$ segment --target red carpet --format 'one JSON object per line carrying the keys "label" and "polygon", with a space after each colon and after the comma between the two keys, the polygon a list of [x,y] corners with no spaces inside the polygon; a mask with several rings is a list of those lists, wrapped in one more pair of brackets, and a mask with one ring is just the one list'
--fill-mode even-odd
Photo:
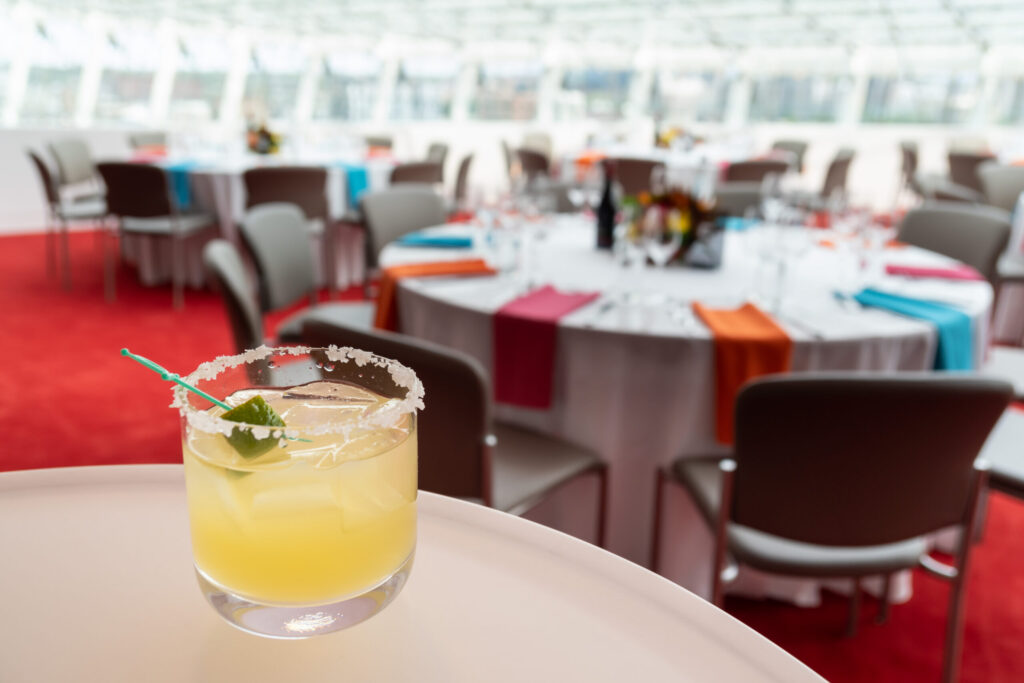
{"label": "red carpet", "polygon": [[[42,236],[0,237],[0,349],[6,362],[0,376],[0,420],[4,446],[0,451],[0,470],[76,465],[181,461],[177,415],[168,408],[171,390],[152,373],[117,355],[125,346],[178,372],[187,372],[206,359],[234,350],[220,300],[213,293],[187,291],[184,311],[173,312],[169,288],[143,289],[130,268],[119,271],[117,303],[103,301],[100,251],[91,232],[72,235],[73,291],[65,292],[46,273]],[[938,682],[948,589],[945,583],[918,572],[914,579],[915,596],[908,604],[894,606],[889,624],[873,625],[874,603],[866,599],[860,635],[853,639],[842,638],[846,614],[846,600],[834,598],[818,609],[803,609],[777,603],[731,600],[728,610],[834,682]],[[969,587],[962,682],[968,683],[1024,681],[1024,504],[994,493],[984,540],[976,549]]]}

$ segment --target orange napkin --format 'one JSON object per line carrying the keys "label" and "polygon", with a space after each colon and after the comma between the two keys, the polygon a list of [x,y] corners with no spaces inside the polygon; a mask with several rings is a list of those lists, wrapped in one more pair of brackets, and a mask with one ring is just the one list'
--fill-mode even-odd
{"label": "orange napkin", "polygon": [[375,327],[393,331],[397,330],[398,315],[397,310],[397,281],[403,278],[454,275],[493,275],[497,272],[488,266],[482,258],[462,260],[414,263],[386,268],[382,272],[377,296],[376,307]]}
{"label": "orange napkin", "polygon": [[733,443],[733,419],[735,398],[741,386],[750,379],[763,375],[790,371],[793,342],[788,336],[768,315],[752,304],[746,303],[738,309],[709,309],[695,302],[692,309],[710,329],[714,338],[716,386],[716,437],[722,443],[729,444]]}

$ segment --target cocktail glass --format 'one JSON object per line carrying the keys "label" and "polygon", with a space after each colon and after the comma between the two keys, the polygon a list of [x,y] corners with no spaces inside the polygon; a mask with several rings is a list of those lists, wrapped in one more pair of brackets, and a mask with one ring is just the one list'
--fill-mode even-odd
{"label": "cocktail glass", "polygon": [[184,461],[194,563],[199,585],[207,600],[229,623],[245,631],[274,638],[303,638],[347,628],[378,613],[398,595],[411,569],[416,539],[417,457],[416,410],[422,407],[423,388],[412,371],[396,362],[351,348],[263,347],[236,355],[201,364],[185,381],[234,407],[260,395],[285,425],[266,424],[270,418],[247,419],[250,425],[222,418],[225,410],[178,386],[174,401],[181,414]]}

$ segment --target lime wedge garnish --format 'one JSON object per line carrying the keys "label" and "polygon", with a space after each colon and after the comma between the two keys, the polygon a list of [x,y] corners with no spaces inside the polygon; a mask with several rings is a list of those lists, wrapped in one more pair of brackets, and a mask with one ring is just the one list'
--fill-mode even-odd
{"label": "lime wedge garnish", "polygon": [[[221,415],[223,419],[247,424],[274,427],[285,427],[284,421],[261,396],[257,395]],[[252,434],[251,430],[236,428],[226,438],[235,450],[244,458],[254,458],[272,449],[278,443],[278,439],[272,436],[258,439]]]}

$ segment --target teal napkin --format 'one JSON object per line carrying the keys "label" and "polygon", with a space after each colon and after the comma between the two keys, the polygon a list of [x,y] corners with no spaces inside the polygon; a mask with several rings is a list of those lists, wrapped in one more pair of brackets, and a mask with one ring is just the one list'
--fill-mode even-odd
{"label": "teal napkin", "polygon": [[945,304],[897,295],[868,288],[854,295],[854,299],[865,306],[880,308],[904,315],[933,323],[938,330],[938,345],[934,366],[938,370],[974,370],[974,362],[972,325],[970,317],[962,311]]}
{"label": "teal napkin", "polygon": [[468,236],[446,235],[432,235],[415,233],[411,233],[400,238],[397,242],[400,246],[415,247],[452,248],[456,249],[471,248],[473,244],[472,237]]}
{"label": "teal napkin", "polygon": [[367,191],[369,186],[369,182],[367,168],[363,165],[340,162],[337,165],[344,170],[346,174],[347,202],[350,209],[356,209],[361,195]]}
{"label": "teal napkin", "polygon": [[195,161],[187,160],[170,163],[163,166],[164,170],[168,173],[171,191],[178,209],[187,209],[191,207],[192,201],[190,178],[190,173],[199,163]]}

